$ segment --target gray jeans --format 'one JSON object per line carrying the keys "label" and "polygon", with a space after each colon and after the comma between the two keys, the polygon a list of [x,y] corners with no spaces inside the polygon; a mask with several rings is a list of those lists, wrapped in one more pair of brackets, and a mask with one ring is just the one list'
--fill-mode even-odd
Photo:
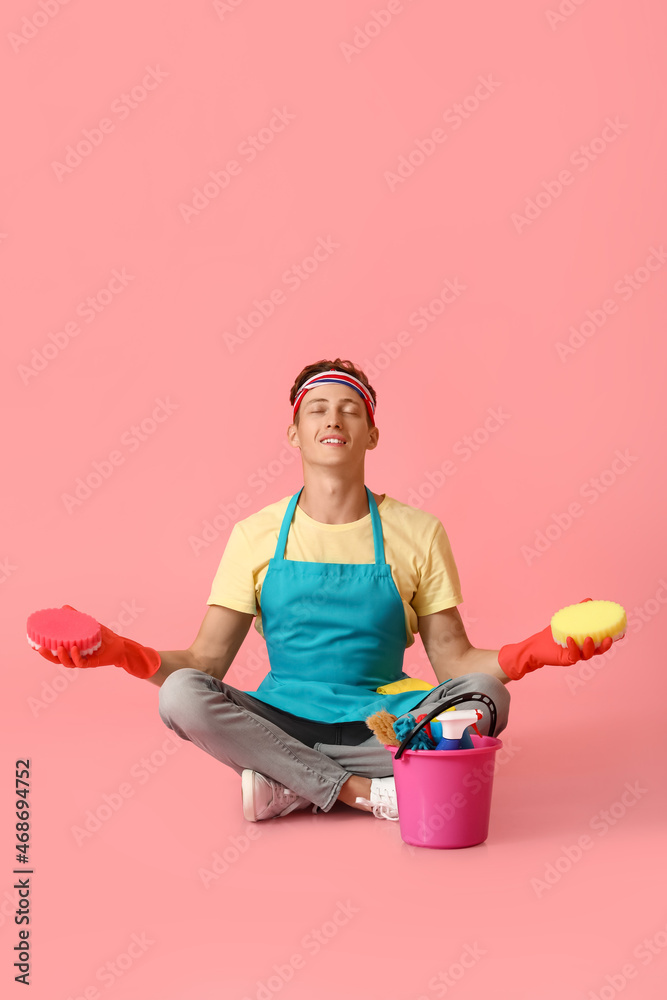
{"label": "gray jeans", "polygon": [[[181,668],[169,675],[160,687],[159,712],[163,722],[181,738],[191,742],[240,774],[247,767],[274,779],[310,801],[324,811],[329,811],[335,803],[342,785],[352,775],[380,777],[393,774],[392,755],[363,722],[327,724],[304,720],[276,709],[212,676],[193,668]],[[442,704],[443,709],[452,704],[465,708],[479,708],[484,715],[477,724],[480,733],[497,736],[507,725],[510,696],[502,682],[486,674],[474,673],[449,680],[429,691],[411,714],[415,716]]]}

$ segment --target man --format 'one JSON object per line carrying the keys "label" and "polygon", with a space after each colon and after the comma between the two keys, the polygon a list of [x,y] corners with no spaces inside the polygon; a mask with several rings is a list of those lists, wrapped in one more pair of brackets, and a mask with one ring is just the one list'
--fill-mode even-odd
{"label": "man", "polygon": [[[243,814],[249,822],[283,816],[297,809],[330,810],[337,801],[381,818],[398,819],[391,755],[367,727],[364,719],[383,707],[397,716],[427,712],[435,707],[480,708],[479,732],[495,736],[506,727],[510,698],[505,684],[547,663],[568,664],[609,649],[611,639],[595,650],[591,639],[581,650],[570,640],[566,651],[552,640],[549,627],[523,642],[492,650],[475,649],[469,642],[456,605],[462,602],[458,574],[445,529],[435,516],[370,491],[365,484],[365,456],[378,445],[379,431],[375,423],[376,394],[361,369],[339,358],[309,364],[297,377],[289,395],[294,417],[286,432],[291,446],[300,450],[304,484],[296,494],[278,501],[234,524],[208,599],[209,608],[191,648],[161,653],[103,629],[103,648],[84,661],[73,648],[72,660],[61,646],[58,659],[66,665],[94,666],[113,663],[160,686],[159,712],[167,726],[241,774]],[[253,621],[267,644],[270,670],[255,692],[241,691],[223,681]],[[415,631],[420,633],[438,684],[427,692],[402,671],[405,648],[413,644]]]}

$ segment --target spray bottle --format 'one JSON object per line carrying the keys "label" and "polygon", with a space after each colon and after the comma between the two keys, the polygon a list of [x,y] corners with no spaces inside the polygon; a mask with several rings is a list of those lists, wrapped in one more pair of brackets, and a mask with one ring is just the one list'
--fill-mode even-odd
{"label": "spray bottle", "polygon": [[433,727],[434,722],[438,722],[441,726],[442,736],[436,746],[435,750],[452,750],[469,748],[473,743],[466,731],[467,727],[481,719],[483,713],[477,709],[459,711],[447,711],[430,722],[434,738]]}

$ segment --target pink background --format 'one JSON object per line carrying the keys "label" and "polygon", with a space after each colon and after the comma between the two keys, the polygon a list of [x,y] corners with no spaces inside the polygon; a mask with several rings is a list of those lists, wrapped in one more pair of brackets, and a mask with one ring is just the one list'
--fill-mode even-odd
{"label": "pink background", "polygon": [[[217,998],[498,997],[516,1000],[662,996],[667,969],[664,857],[664,631],[667,577],[664,537],[665,193],[664,6],[657,2],[540,3],[517,0],[506,4],[364,3],[68,3],[8,0],[0,16],[5,37],[1,232],[5,491],[1,538],[4,662],[1,904],[2,980],[14,996],[13,856],[13,761],[32,759],[32,998],[207,1000]],[[414,850],[401,841],[398,827],[339,807],[326,816],[301,813],[252,828],[243,821],[238,775],[170,733],[157,714],[158,688],[112,668],[68,672],[37,657],[25,644],[24,619],[36,608],[70,603],[136,640],[162,650],[189,647],[206,611],[205,600],[233,521],[299,489],[301,466],[286,446],[290,385],[304,364],[338,355],[363,366],[377,392],[380,447],[367,458],[367,485],[437,514],[448,531],[462,581],[464,622],[475,646],[494,648],[543,628],[556,608],[589,597],[620,601],[629,614],[627,638],[587,670],[547,668],[510,685],[513,706],[503,742],[516,748],[496,774],[489,841],[467,851]],[[226,680],[252,689],[266,670],[262,641],[252,628]],[[274,291],[274,307],[246,340],[229,336]],[[96,832],[77,844],[76,828],[109,800],[117,806]],[[434,680],[420,640],[405,656],[408,672]],[[65,498],[96,469],[107,473],[74,507]],[[228,860],[207,888],[201,877],[218,854]],[[239,165],[222,189],[210,179],[232,159]],[[243,140],[259,133],[266,142],[251,161]],[[429,321],[417,326],[413,314],[435,300]],[[438,298],[448,280],[461,293]],[[128,959],[133,934],[145,945]]]}

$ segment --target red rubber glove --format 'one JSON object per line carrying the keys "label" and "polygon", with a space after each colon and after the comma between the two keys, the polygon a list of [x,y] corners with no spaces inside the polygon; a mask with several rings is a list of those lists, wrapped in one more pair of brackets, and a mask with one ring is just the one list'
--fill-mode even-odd
{"label": "red rubber glove", "polygon": [[[518,643],[504,645],[499,652],[498,661],[503,671],[512,680],[521,679],[525,674],[546,665],[568,666],[582,659],[587,660],[592,656],[607,652],[613,641],[610,637],[605,638],[597,649],[594,642],[590,636],[585,639],[582,649],[577,645],[572,637],[567,637],[567,650],[554,641],[550,625],[541,631]],[[593,599],[587,597],[581,604]]]}
{"label": "red rubber glove", "polygon": [[[58,659],[63,666],[85,668],[106,665],[121,667],[134,676],[143,679],[151,677],[161,666],[161,658],[158,652],[150,647],[146,647],[130,639],[121,637],[101,623],[102,642],[101,647],[93,653],[85,656],[81,655],[77,647],[73,646],[69,652],[61,645],[57,650]],[[53,653],[45,647],[41,647],[37,652],[53,664]],[[61,607],[77,610],[67,604]]]}

